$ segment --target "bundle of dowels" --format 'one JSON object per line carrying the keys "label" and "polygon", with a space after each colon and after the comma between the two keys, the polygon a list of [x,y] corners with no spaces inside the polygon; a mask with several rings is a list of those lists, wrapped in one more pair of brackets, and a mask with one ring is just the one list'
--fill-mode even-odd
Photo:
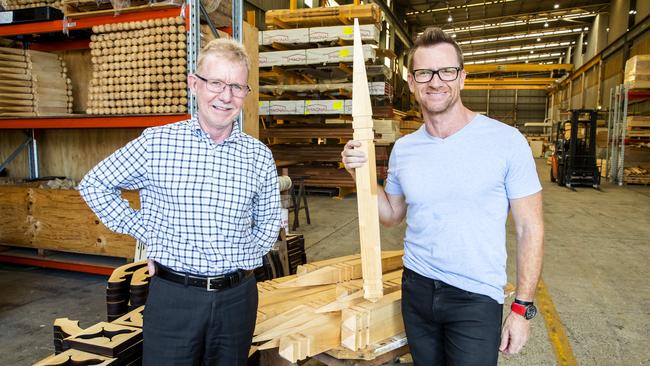
{"label": "bundle of dowels", "polygon": [[67,76],[67,69],[61,57],[56,54],[38,51],[0,47],[0,116],[38,116],[67,114],[72,112],[72,98],[71,81]]}
{"label": "bundle of dowels", "polygon": [[49,6],[54,8],[61,9],[62,7],[60,0],[2,0],[0,3],[5,10],[13,10],[29,8]]}
{"label": "bundle of dowels", "polygon": [[184,113],[187,109],[187,100],[186,37],[185,20],[181,17],[156,19],[94,26],[90,44],[93,68],[87,114],[138,114],[161,113]]}

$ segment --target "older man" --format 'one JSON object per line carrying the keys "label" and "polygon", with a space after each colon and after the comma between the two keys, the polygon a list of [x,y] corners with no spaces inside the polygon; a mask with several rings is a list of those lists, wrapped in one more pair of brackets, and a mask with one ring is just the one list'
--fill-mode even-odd
{"label": "older man", "polygon": [[[462,52],[454,40],[438,28],[428,28],[416,41],[409,54],[408,86],[421,107],[424,124],[419,130],[398,140],[392,150],[385,190],[378,189],[380,221],[387,226],[396,225],[406,218],[406,225],[402,309],[409,345],[416,365],[497,365],[499,350],[509,355],[519,352],[529,337],[529,321],[535,314],[533,299],[542,264],[543,230],[541,189],[531,151],[525,139],[516,129],[467,109],[461,102],[460,93],[465,81]],[[516,299],[502,327],[503,288],[506,283],[505,225],[509,209],[512,214],[517,232],[517,282]],[[342,154],[345,166],[354,178],[354,169],[365,163],[366,158],[362,152],[354,149],[360,143],[353,141],[347,143]]]}
{"label": "older man", "polygon": [[[129,234],[147,245],[150,273],[155,273],[150,285],[144,316],[144,365],[245,365],[254,329],[258,299],[256,284],[250,270],[261,265],[263,256],[276,240],[280,223],[280,209],[276,167],[270,150],[257,140],[243,133],[238,117],[250,88],[247,84],[250,62],[243,47],[232,40],[219,39],[208,43],[199,56],[196,73],[188,75],[188,84],[198,103],[198,114],[191,119],[168,125],[146,129],[142,135],[114,153],[91,170],[79,185],[80,193],[105,225],[116,232]],[[133,210],[120,196],[120,189],[140,189],[141,210]]]}

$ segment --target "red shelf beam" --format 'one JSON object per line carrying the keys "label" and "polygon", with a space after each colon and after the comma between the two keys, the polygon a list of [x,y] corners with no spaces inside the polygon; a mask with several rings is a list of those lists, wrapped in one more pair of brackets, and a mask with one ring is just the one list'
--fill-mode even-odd
{"label": "red shelf beam", "polygon": [[49,268],[63,270],[110,276],[115,268],[111,267],[98,265],[60,261],[43,259],[30,258],[21,256],[0,255],[0,263],[7,263],[17,265],[33,266],[45,268]]}
{"label": "red shelf beam", "polygon": [[[154,8],[147,10],[128,13],[99,15],[77,18],[69,18],[66,20],[59,20],[29,23],[0,25],[0,36],[10,36],[58,32],[62,32],[67,27],[68,30],[72,30],[89,29],[96,25],[117,23],[161,18],[176,17],[181,15],[181,7],[164,8],[160,9]],[[188,27],[189,17],[189,7],[185,7],[186,24],[186,28]]]}
{"label": "red shelf beam", "polygon": [[173,115],[152,115],[130,116],[92,116],[70,117],[38,117],[7,119],[0,119],[0,129],[56,129],[79,128],[133,128],[158,126],[185,120],[191,117],[187,114],[177,114]]}

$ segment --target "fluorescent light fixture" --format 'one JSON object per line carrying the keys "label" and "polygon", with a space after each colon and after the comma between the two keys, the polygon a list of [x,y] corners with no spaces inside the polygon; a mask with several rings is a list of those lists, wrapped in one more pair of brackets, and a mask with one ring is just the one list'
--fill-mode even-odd
{"label": "fluorescent light fixture", "polygon": [[511,35],[501,36],[497,36],[486,38],[461,41],[458,42],[459,45],[476,45],[501,41],[517,40],[538,38],[550,36],[558,36],[581,32],[584,30],[581,28],[575,28],[571,29],[559,29],[543,31],[528,33]]}

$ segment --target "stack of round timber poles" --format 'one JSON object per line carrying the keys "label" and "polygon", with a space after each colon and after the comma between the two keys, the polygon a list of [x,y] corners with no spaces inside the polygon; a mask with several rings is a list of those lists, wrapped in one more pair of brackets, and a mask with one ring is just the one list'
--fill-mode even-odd
{"label": "stack of round timber poles", "polygon": [[138,114],[161,113],[184,113],[187,109],[186,31],[183,17],[156,19],[94,26],[90,44],[93,68],[87,114]]}
{"label": "stack of round timber poles", "polygon": [[61,1],[57,0],[2,0],[0,3],[4,8],[6,10],[15,10],[19,9],[39,7],[50,6],[61,10]]}
{"label": "stack of round timber poles", "polygon": [[67,69],[64,62],[58,54],[37,51],[0,47],[0,116],[36,116],[68,114],[72,112],[72,98],[71,81],[67,76]]}

